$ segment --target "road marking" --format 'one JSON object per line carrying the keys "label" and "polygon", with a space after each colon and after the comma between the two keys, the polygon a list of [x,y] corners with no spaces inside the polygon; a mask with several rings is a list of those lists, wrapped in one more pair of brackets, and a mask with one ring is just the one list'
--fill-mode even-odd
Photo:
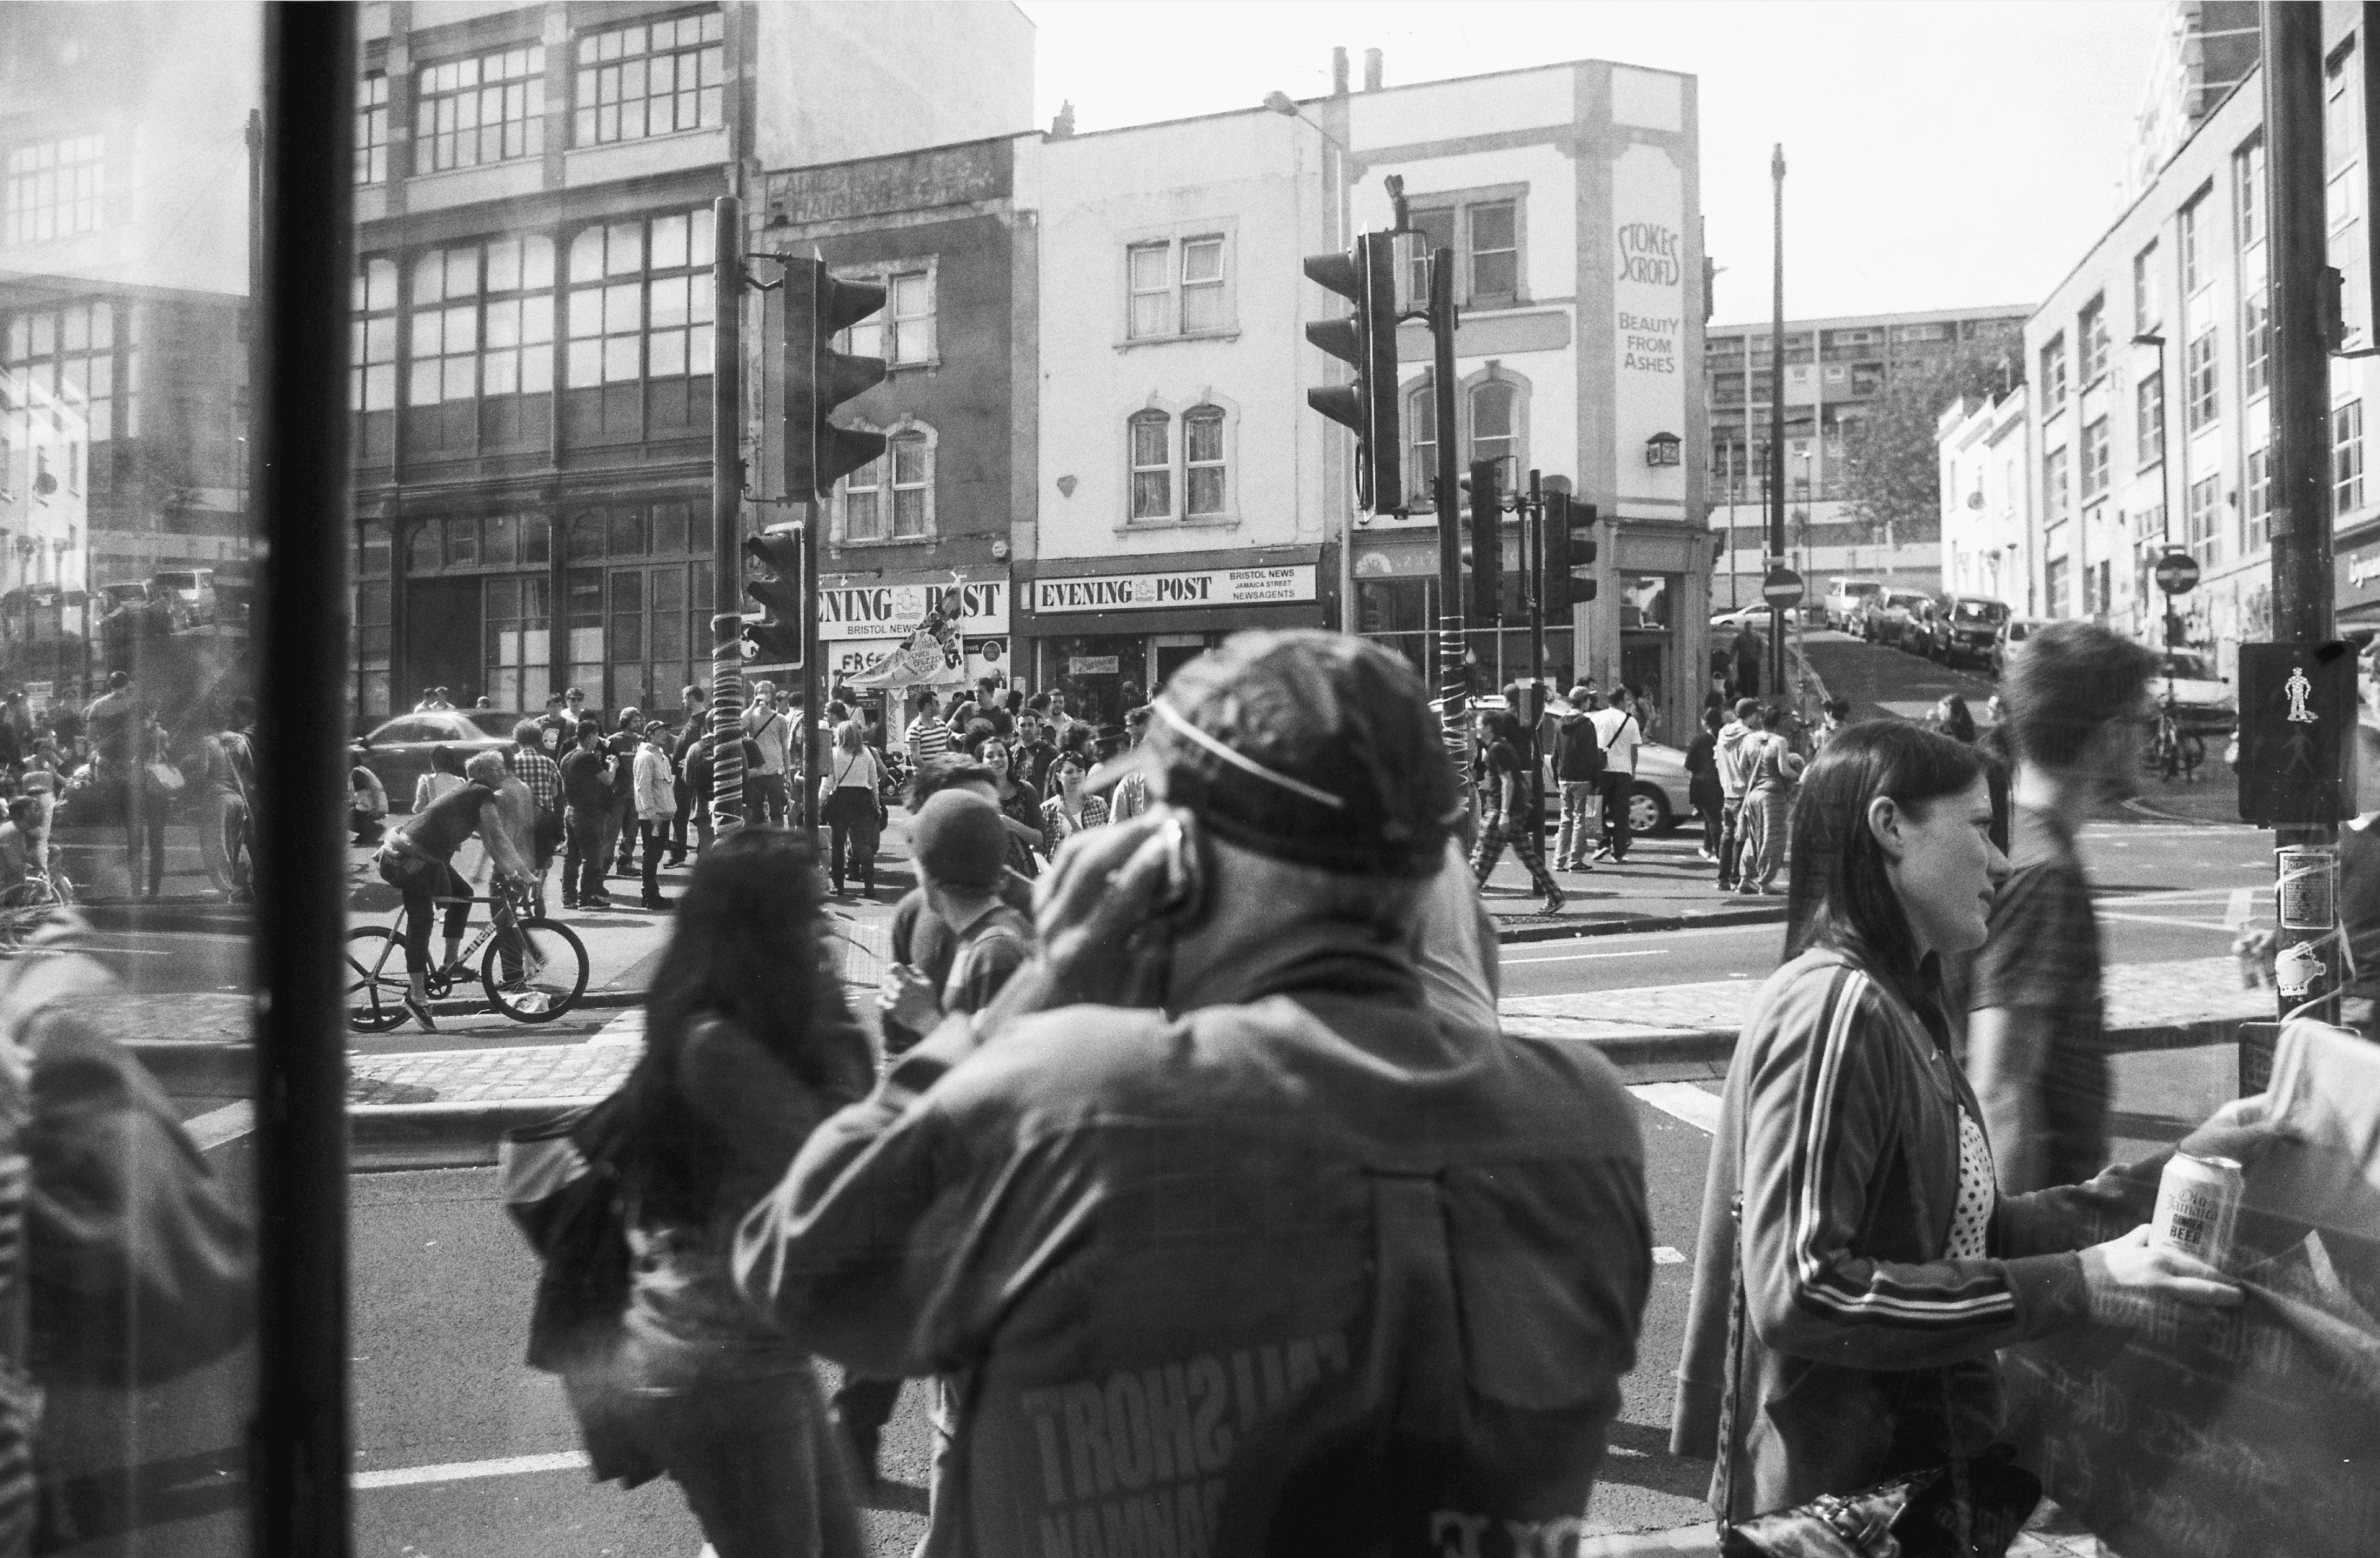
{"label": "road marking", "polygon": [[251,1133],[254,1127],[253,1102],[243,1100],[190,1118],[183,1124],[200,1151],[206,1152],[241,1138]]}
{"label": "road marking", "polygon": [[642,1045],[644,1039],[644,1009],[639,1007],[627,1009],[607,1022],[585,1041],[590,1045]]}
{"label": "road marking", "polygon": [[1652,1252],[1656,1266],[1663,1265],[1684,1264],[1688,1258],[1682,1252],[1671,1247],[1661,1247],[1656,1246]]}
{"label": "road marking", "polygon": [[2182,919],[2171,917],[2117,912],[2101,909],[2098,917],[2106,919],[2149,924],[2198,929],[2224,932],[2233,931],[2235,927],[2220,922]]}
{"label": "road marking", "polygon": [[1642,949],[1636,950],[1563,955],[1539,957],[1505,957],[1499,960],[1500,964],[1506,966],[1527,963],[1547,963],[1592,959],[1668,955],[1668,949]]}
{"label": "road marking", "polygon": [[584,1468],[589,1464],[588,1455],[579,1450],[551,1454],[359,1472],[352,1478],[352,1486],[358,1490],[422,1485]]}
{"label": "road marking", "polygon": [[1663,1082],[1634,1085],[1629,1089],[1638,1100],[1706,1134],[1715,1133],[1722,1102],[1720,1098],[1690,1082]]}

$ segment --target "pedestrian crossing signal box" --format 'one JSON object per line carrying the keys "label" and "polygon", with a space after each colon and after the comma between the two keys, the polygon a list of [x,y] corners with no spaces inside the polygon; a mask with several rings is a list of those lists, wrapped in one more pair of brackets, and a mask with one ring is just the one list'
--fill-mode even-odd
{"label": "pedestrian crossing signal box", "polygon": [[[2239,806],[2241,820],[2267,826],[2334,824],[2350,813],[2352,734],[2357,717],[2357,660],[2352,645],[2336,641],[2318,645],[2243,644],[2239,651],[2238,683],[2240,718]],[[2160,696],[2161,682],[2152,679],[2148,690]]]}

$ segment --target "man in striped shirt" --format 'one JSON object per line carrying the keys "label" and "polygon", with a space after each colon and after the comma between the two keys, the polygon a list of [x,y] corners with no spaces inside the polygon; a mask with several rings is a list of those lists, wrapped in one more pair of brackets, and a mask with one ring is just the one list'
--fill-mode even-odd
{"label": "man in striped shirt", "polygon": [[929,689],[920,692],[917,712],[906,729],[905,741],[913,767],[947,752],[951,744],[950,733],[941,715],[938,697]]}

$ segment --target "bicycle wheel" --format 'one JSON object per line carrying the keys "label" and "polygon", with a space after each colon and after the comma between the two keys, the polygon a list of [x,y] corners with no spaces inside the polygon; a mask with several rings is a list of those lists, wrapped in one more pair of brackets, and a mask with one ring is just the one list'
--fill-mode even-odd
{"label": "bicycle wheel", "polygon": [[[526,1023],[543,1023],[569,1011],[586,989],[589,967],[583,943],[569,928],[549,920],[528,918],[492,938],[482,961],[481,980],[489,1000],[507,1017]],[[504,966],[509,952],[521,965],[511,978]]]}
{"label": "bicycle wheel", "polygon": [[401,941],[384,927],[372,926],[355,929],[346,939],[346,1005],[349,1029],[360,1032],[384,1032],[403,1023],[408,1015],[403,1004],[408,989]]}

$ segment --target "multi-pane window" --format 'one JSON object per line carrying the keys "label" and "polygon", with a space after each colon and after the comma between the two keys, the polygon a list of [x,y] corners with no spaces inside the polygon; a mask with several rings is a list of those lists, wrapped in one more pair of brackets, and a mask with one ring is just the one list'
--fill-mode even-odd
{"label": "multi-pane window", "polygon": [[2261,132],[2233,155],[2233,166],[2240,247],[2243,252],[2263,242],[2265,235],[2265,212],[2264,199],[2265,155]]}
{"label": "multi-pane window", "polygon": [[1213,332],[1227,328],[1230,323],[1225,286],[1224,238],[1211,235],[1170,241],[1137,244],[1128,249],[1129,336],[1140,338]]}
{"label": "multi-pane window", "polygon": [[1172,494],[1171,418],[1162,411],[1148,410],[1135,414],[1129,420],[1130,471],[1130,517],[1136,519],[1171,517],[1172,511]]}
{"label": "multi-pane window", "polygon": [[722,15],[714,10],[583,35],[578,42],[573,107],[575,144],[585,146],[718,127],[723,124],[724,53]]}
{"label": "multi-pane window", "polygon": [[2360,150],[2362,140],[2362,110],[2356,83],[2362,71],[2351,67],[2351,55],[2343,52],[2329,62],[2325,90],[2325,147],[2326,172],[2325,204],[2330,264],[2341,273],[2344,321],[2350,344],[2362,345],[2370,302],[2365,296],[2367,264],[2362,230],[2364,193]]}
{"label": "multi-pane window", "polygon": [[[6,375],[0,378],[0,410],[37,413],[61,406],[87,423],[89,444],[106,443],[119,432],[130,436],[128,384],[119,384],[117,320],[115,306],[104,301],[80,301],[13,315],[7,321],[5,352]],[[116,425],[120,393],[127,425]],[[0,462],[0,482],[7,480],[6,464]]]}
{"label": "multi-pane window", "polygon": [[713,241],[710,209],[643,220],[617,222],[583,228],[572,240],[569,262],[566,383],[575,387],[710,371],[713,303],[710,261]]}
{"label": "multi-pane window", "polygon": [[2046,528],[2063,524],[2069,518],[2068,453],[2064,446],[2048,453],[2044,459],[2044,522]]}
{"label": "multi-pane window", "polygon": [[2104,495],[2108,486],[2111,445],[2108,419],[2103,416],[2093,420],[2082,430],[2081,481],[2082,498],[2086,503]]}
{"label": "multi-pane window", "polygon": [[1434,481],[1439,472],[1436,396],[1432,381],[1424,377],[1406,396],[1404,422],[1408,442],[1403,475],[1410,508],[1427,509],[1434,504]]}
{"label": "multi-pane window", "polygon": [[482,392],[490,396],[544,393],[552,389],[552,365],[554,261],[552,239],[541,234],[493,241],[486,247],[485,312],[482,352]]}
{"label": "multi-pane window", "polygon": [[478,392],[479,340],[479,250],[476,247],[426,251],[415,258],[412,274],[408,404],[417,407],[475,397]]}
{"label": "multi-pane window", "polygon": [[2272,474],[2269,448],[2250,450],[2246,457],[2244,509],[2245,517],[2243,548],[2251,554],[2268,545],[2272,485]]}
{"label": "multi-pane window", "polygon": [[424,252],[414,261],[408,405],[420,406],[485,396],[543,393],[552,388],[553,253],[552,240],[540,234],[470,247]]}
{"label": "multi-pane window", "polygon": [[389,85],[385,72],[374,71],[362,76],[358,88],[355,158],[355,181],[360,186],[385,182],[388,176],[388,148],[390,137]]}
{"label": "multi-pane window", "polygon": [[2207,202],[2203,193],[2183,208],[2180,218],[2181,251],[2182,287],[2185,298],[2194,295],[2201,286],[2212,279],[2212,272],[2205,262],[2207,258],[2206,243]]}
{"label": "multi-pane window", "polygon": [[2151,334],[2162,318],[2156,281],[2157,245],[2153,241],[2135,255],[2132,264],[2134,315],[2134,335]]}
{"label": "multi-pane window", "polygon": [[2067,357],[2064,338],[2061,334],[2045,344],[2040,351],[2040,378],[2043,388],[2045,415],[2063,407],[2067,393]]}
{"label": "multi-pane window", "polygon": [[94,133],[19,146],[8,152],[6,164],[5,242],[10,246],[36,243],[95,230],[102,225],[102,190],[104,152],[103,136]]}
{"label": "multi-pane window", "polygon": [[1500,467],[1503,489],[1512,491],[1516,475],[1516,416],[1517,390],[1508,383],[1493,383],[1478,386],[1471,395],[1472,461],[1495,461]]}
{"label": "multi-pane window", "polygon": [[1184,419],[1186,513],[1194,517],[1216,516],[1226,512],[1225,421],[1223,412],[1217,407],[1201,406],[1185,412]]}
{"label": "multi-pane window", "polygon": [[2045,565],[2044,577],[2046,609],[2047,615],[2054,619],[2067,616],[2070,595],[2070,566],[2069,559],[2061,557],[2050,560]]}
{"label": "multi-pane window", "polygon": [[2218,477],[2211,476],[2190,484],[2187,493],[2185,527],[2185,543],[2195,559],[2204,566],[2212,566],[2219,561],[2221,538],[2218,528],[2220,504]]}
{"label": "multi-pane window", "polygon": [[386,258],[366,258],[354,281],[350,361],[351,410],[377,411],[394,409],[397,396],[396,369],[398,281],[395,262]]}
{"label": "multi-pane window", "polygon": [[1412,227],[1422,235],[1422,242],[1413,259],[1410,282],[1414,297],[1425,301],[1428,296],[1429,279],[1428,269],[1438,250],[1443,248],[1451,250],[1454,246],[1455,214],[1453,209],[1440,209],[1410,212],[1409,221]]}
{"label": "multi-pane window", "polygon": [[936,351],[934,276],[929,270],[853,273],[853,278],[883,286],[887,298],[882,310],[850,327],[843,335],[838,347],[848,354],[883,359],[890,368],[931,362]]}
{"label": "multi-pane window", "polygon": [[2107,371],[2109,343],[2103,297],[2093,299],[2082,311],[2078,320],[2078,377],[2080,383],[2087,386],[2101,377]]}
{"label": "multi-pane window", "polygon": [[544,47],[540,43],[424,67],[418,75],[413,172],[427,173],[541,154],[544,147]]}
{"label": "multi-pane window", "polygon": [[2269,361],[2271,347],[2270,297],[2263,286],[2245,286],[2242,303],[2243,396],[2252,396],[2266,390],[2269,383]]}
{"label": "multi-pane window", "polygon": [[2163,461],[2165,451],[2165,400],[2162,371],[2146,374],[2136,385],[2136,421],[2135,443],[2139,455],[2139,465],[2143,468]]}
{"label": "multi-pane window", "polygon": [[1475,302],[1518,298],[1518,205],[1512,201],[1470,206],[1467,210],[1471,283],[1470,295]]}
{"label": "multi-pane window", "polygon": [[2216,331],[2210,327],[2188,343],[2186,364],[2186,427],[2192,434],[2216,420],[2218,413],[2216,373]]}
{"label": "multi-pane window", "polygon": [[2331,417],[2334,517],[2344,516],[2363,506],[2364,454],[2362,445],[2362,418],[2361,402],[2358,398],[2333,408]]}
{"label": "multi-pane window", "polygon": [[844,478],[844,538],[847,542],[883,540],[883,507],[884,459],[880,456]]}
{"label": "multi-pane window", "polygon": [[925,436],[915,432],[896,435],[889,442],[887,450],[892,491],[892,532],[895,538],[921,537],[928,532],[929,502],[931,470],[931,450]]}

